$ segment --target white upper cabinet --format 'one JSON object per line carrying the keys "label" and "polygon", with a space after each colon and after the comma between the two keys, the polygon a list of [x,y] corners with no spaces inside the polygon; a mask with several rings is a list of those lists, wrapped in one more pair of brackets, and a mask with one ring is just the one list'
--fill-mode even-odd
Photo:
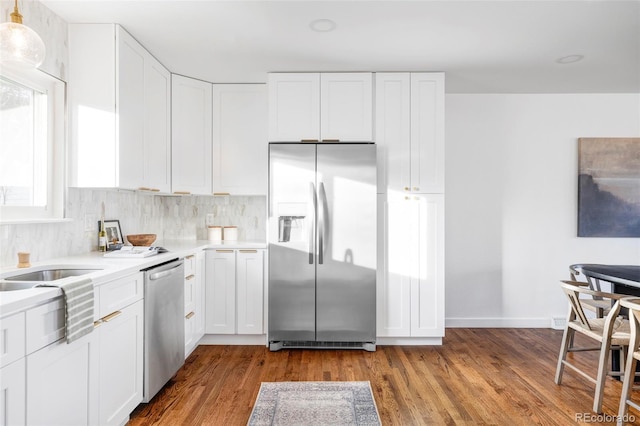
{"label": "white upper cabinet", "polygon": [[269,126],[269,141],[299,141],[305,139],[320,139],[320,75],[316,73],[270,73],[268,78]]}
{"label": "white upper cabinet", "polygon": [[273,73],[268,75],[269,109],[269,141],[333,140],[362,142],[372,140],[373,96],[372,73]]}
{"label": "white upper cabinet", "polygon": [[166,192],[170,190],[170,109],[170,74],[160,63],[118,24],[69,24],[69,96],[71,137],[70,160],[70,186],[85,187],[114,187],[130,189],[144,188],[156,191]]}
{"label": "white upper cabinet", "polygon": [[145,112],[145,142],[144,151],[146,186],[157,189],[166,193],[171,192],[171,84],[171,75],[163,65],[152,57],[145,64],[145,103],[146,107]]}
{"label": "white upper cabinet", "polygon": [[[115,186],[132,189],[144,186],[144,168],[141,161],[144,157],[145,111],[144,95],[145,91],[145,59],[146,53],[143,47],[124,31],[116,30],[117,47],[116,52],[116,101],[115,106],[117,133],[113,144],[118,156],[118,163],[112,165],[113,174],[116,174],[113,185],[103,185],[106,186]],[[100,161],[100,155],[95,153],[94,161]]]}
{"label": "white upper cabinet", "polygon": [[268,178],[267,139],[267,93],[265,84],[213,84],[213,184],[215,193],[229,193],[233,195],[266,195]]}
{"label": "white upper cabinet", "polygon": [[387,188],[394,190],[403,189],[410,186],[411,178],[411,135],[410,128],[411,122],[410,103],[411,97],[409,73],[376,73],[376,124],[375,141],[377,145],[378,171],[378,193],[385,193]]}
{"label": "white upper cabinet", "polygon": [[378,192],[397,191],[404,193],[444,193],[444,73],[376,73],[376,134],[375,141],[378,145]]}
{"label": "white upper cabinet", "polygon": [[173,74],[172,79],[172,192],[210,195],[212,191],[212,83]]}
{"label": "white upper cabinet", "polygon": [[320,114],[321,132],[321,140],[333,140],[363,142],[369,142],[373,140],[373,106],[372,102],[373,90],[371,73],[322,73],[321,78],[321,110]]}

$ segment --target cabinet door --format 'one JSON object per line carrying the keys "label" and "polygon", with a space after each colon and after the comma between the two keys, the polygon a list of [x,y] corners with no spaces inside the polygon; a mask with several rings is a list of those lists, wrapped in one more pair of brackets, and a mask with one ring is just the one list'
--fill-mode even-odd
{"label": "cabinet door", "polygon": [[321,109],[320,113],[321,131],[321,139],[335,139],[345,142],[353,141],[358,142],[373,140],[373,128],[372,124],[373,114],[372,93],[373,89],[372,80],[372,73],[322,73],[321,78]]}
{"label": "cabinet door", "polygon": [[144,186],[144,166],[143,168],[145,130],[144,126],[145,120],[145,58],[148,54],[140,44],[124,30],[117,26],[117,60],[116,64],[117,74],[116,112],[118,127],[118,156],[119,162],[117,163],[118,175],[117,187],[135,189]]}
{"label": "cabinet door", "polygon": [[385,193],[389,191],[409,192],[411,185],[411,135],[410,131],[411,119],[410,98],[411,81],[409,73],[376,73],[376,125],[375,140],[377,144],[378,162],[378,193]]}
{"label": "cabinet door", "polygon": [[117,26],[113,24],[69,24],[69,74],[67,87],[70,134],[69,153],[69,185],[73,187],[113,187],[117,185],[116,173],[117,155],[116,115],[115,111],[116,99],[116,50],[114,46],[115,34]]}
{"label": "cabinet door", "polygon": [[98,333],[94,331],[70,344],[63,340],[50,345],[28,356],[26,370],[27,408],[27,425],[63,425],[68,426],[77,425],[98,424],[98,395]]}
{"label": "cabinet door", "polygon": [[2,318],[0,322],[0,368],[5,366],[25,356],[26,352],[25,314],[24,311],[11,316]]}
{"label": "cabinet door", "polygon": [[98,287],[99,299],[94,305],[98,308],[100,318],[110,315],[110,314],[136,302],[144,297],[144,272],[139,272],[127,276],[110,281]]}
{"label": "cabinet door", "polygon": [[236,278],[237,280],[237,334],[263,334],[263,309],[264,277],[264,250],[244,250],[240,249],[237,254]]}
{"label": "cabinet door", "polygon": [[205,293],[204,289],[205,283],[205,253],[201,251],[196,254],[196,276],[194,301],[195,311],[194,337],[196,344],[201,339],[205,332]]}
{"label": "cabinet door", "polygon": [[273,73],[268,75],[269,132],[269,141],[273,142],[290,141],[299,141],[305,139],[320,140],[320,75],[316,73]]}
{"label": "cabinet door", "polygon": [[186,360],[196,347],[195,332],[195,311],[191,311],[185,315],[185,349],[184,351]]}
{"label": "cabinet door", "polygon": [[206,322],[205,329],[206,333],[217,334],[235,334],[236,330],[236,283],[235,250],[216,249],[206,251]]}
{"label": "cabinet door", "polygon": [[377,335],[383,337],[411,337],[411,290],[415,272],[414,262],[415,252],[413,237],[412,224],[413,203],[404,195],[393,191],[386,194],[378,194],[378,236],[377,305]]}
{"label": "cabinet door", "polygon": [[173,74],[172,79],[172,191],[210,195],[212,191],[212,84],[198,80],[180,76]]}
{"label": "cabinet door", "polygon": [[185,319],[185,359],[195,347],[195,320],[196,310],[195,306],[196,302],[196,278],[197,280],[195,264],[196,258],[195,254],[185,256],[185,263],[184,295],[185,307],[184,311]]}
{"label": "cabinet door", "polygon": [[99,335],[99,352],[100,356],[99,373],[100,402],[99,415],[101,425],[121,425],[127,421],[130,414],[142,400],[143,394],[143,354],[144,310],[143,299],[117,312],[97,328]]}
{"label": "cabinet door", "polygon": [[378,316],[377,327],[378,336],[393,337],[440,337],[444,335],[444,196],[440,194],[416,195],[390,193],[379,195],[379,214],[384,215],[378,230],[384,238],[379,250],[378,290],[377,299]]}
{"label": "cabinet door", "polygon": [[444,206],[444,194],[429,194],[427,195],[413,195],[409,201],[411,205],[411,221],[412,227],[408,229],[411,235],[413,251],[411,262],[412,266],[411,297],[411,336],[439,337],[444,335]]}
{"label": "cabinet door", "polygon": [[30,309],[26,313],[26,355],[34,352],[52,343],[65,337],[66,328],[65,305],[62,297],[59,297],[54,300]]}
{"label": "cabinet door", "polygon": [[411,192],[426,193],[444,193],[444,73],[411,73]]}
{"label": "cabinet door", "polygon": [[6,366],[0,368],[0,404],[0,426],[24,425],[26,417],[26,395],[25,376],[26,366],[25,357],[20,359]]}
{"label": "cabinet door", "polygon": [[144,162],[144,186],[167,193],[171,191],[171,132],[170,128],[171,112],[170,96],[171,92],[171,75],[167,69],[148,53],[145,64],[145,127],[144,154],[142,158]]}
{"label": "cabinet door", "polygon": [[214,192],[238,195],[267,195],[267,170],[268,165],[267,152],[267,107],[266,86],[262,84],[214,84],[213,89],[213,152]]}
{"label": "cabinet door", "polygon": [[194,310],[195,302],[195,291],[196,273],[195,268],[190,265],[195,266],[195,254],[191,255],[185,256],[184,262],[185,266],[184,289],[185,315]]}

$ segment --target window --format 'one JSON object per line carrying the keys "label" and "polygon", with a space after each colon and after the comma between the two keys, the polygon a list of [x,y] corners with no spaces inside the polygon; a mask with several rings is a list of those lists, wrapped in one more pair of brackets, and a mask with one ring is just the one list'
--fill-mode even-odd
{"label": "window", "polygon": [[63,180],[65,164],[64,157],[64,126],[65,122],[64,83],[38,70],[11,71],[3,69],[0,75],[0,222],[29,220],[58,219],[63,217]]}

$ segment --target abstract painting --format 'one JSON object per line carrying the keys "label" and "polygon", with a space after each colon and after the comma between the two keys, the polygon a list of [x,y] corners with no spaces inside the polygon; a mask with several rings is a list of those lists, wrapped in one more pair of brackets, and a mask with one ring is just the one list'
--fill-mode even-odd
{"label": "abstract painting", "polygon": [[580,237],[640,237],[640,138],[579,138],[578,235]]}

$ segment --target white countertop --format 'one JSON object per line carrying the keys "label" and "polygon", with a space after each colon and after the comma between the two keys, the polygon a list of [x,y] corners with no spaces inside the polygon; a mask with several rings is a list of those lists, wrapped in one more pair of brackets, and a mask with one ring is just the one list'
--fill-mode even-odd
{"label": "white countertop", "polygon": [[[201,250],[225,248],[226,249],[266,249],[268,244],[264,241],[226,241],[216,242],[205,240],[172,240],[168,241],[157,241],[152,245],[166,248],[169,252],[143,258],[105,258],[101,252],[91,252],[86,254],[70,256],[34,262],[30,268],[20,268],[14,267],[0,268],[0,279],[7,276],[14,275],[17,271],[21,273],[27,273],[31,271],[40,270],[44,267],[76,267],[100,270],[81,276],[71,277],[55,281],[59,284],[85,278],[91,278],[95,286],[139,271],[161,263],[185,256]],[[0,292],[0,318],[45,302],[61,295],[60,289],[48,287],[21,290]]]}

